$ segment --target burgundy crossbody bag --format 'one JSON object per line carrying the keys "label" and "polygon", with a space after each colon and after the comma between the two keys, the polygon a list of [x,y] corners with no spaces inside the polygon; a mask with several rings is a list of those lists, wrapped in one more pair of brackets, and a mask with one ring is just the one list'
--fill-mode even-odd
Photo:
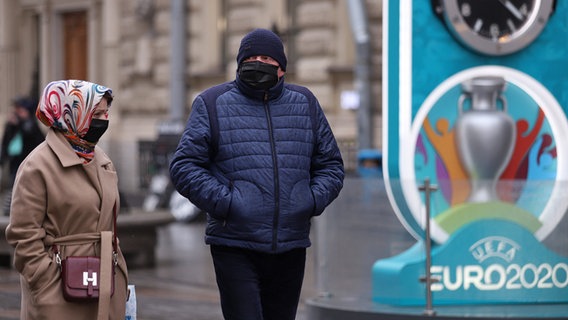
{"label": "burgundy crossbody bag", "polygon": [[[56,257],[56,263],[60,266],[61,272],[63,295],[66,301],[75,302],[87,302],[98,301],[100,288],[101,276],[101,258],[94,256],[69,256],[64,259],[61,259],[58,247],[54,244],[52,249]],[[112,264],[110,278],[111,285],[110,290],[111,297],[114,293],[114,279],[115,267],[117,264],[117,222],[116,203],[113,209],[113,226],[114,230],[112,238]],[[101,232],[101,257],[105,249],[105,232]]]}

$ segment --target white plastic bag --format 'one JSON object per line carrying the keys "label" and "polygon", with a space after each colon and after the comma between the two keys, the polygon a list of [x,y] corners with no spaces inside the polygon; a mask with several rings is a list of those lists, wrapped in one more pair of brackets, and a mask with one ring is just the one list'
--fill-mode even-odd
{"label": "white plastic bag", "polygon": [[136,314],[137,306],[135,289],[135,285],[128,285],[128,287],[129,295],[126,303],[126,307],[125,320],[136,320]]}

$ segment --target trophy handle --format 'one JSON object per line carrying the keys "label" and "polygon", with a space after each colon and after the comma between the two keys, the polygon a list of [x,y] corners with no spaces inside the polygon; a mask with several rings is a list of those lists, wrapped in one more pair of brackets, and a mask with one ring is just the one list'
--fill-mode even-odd
{"label": "trophy handle", "polygon": [[497,100],[501,101],[502,107],[504,112],[507,112],[507,102],[503,95],[499,95],[497,98]]}
{"label": "trophy handle", "polygon": [[464,112],[463,108],[463,104],[467,99],[471,99],[471,94],[469,93],[462,93],[459,98],[458,101],[458,110],[460,115]]}

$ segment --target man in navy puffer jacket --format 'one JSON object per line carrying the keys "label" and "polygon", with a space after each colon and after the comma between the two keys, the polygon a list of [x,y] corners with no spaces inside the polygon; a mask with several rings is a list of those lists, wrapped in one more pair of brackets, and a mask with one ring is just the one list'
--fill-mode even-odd
{"label": "man in navy puffer jacket", "polygon": [[306,249],[311,244],[309,237],[311,218],[320,214],[338,195],[343,185],[344,172],[342,158],[331,129],[315,96],[307,88],[283,82],[287,62],[281,38],[269,30],[255,29],[242,39],[237,57],[238,68],[235,80],[207,89],[194,100],[190,116],[170,166],[171,178],[177,190],[208,214],[205,240],[210,246],[225,319],[295,319],[304,273]]}

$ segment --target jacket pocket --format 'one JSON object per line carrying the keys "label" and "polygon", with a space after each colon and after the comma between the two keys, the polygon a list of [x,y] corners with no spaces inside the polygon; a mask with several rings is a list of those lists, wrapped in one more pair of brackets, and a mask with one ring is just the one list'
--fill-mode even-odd
{"label": "jacket pocket", "polygon": [[222,175],[216,175],[216,177],[222,185],[228,189],[228,193],[220,193],[215,199],[217,200],[207,199],[201,199],[208,204],[203,207],[210,209],[205,209],[211,217],[216,220],[226,220],[230,207],[232,197],[233,189],[233,182]]}
{"label": "jacket pocket", "polygon": [[315,207],[315,200],[311,189],[308,180],[301,180],[295,184],[291,191],[286,211],[290,212],[291,215],[295,215],[299,219],[304,219],[312,217],[314,213]]}
{"label": "jacket pocket", "polygon": [[279,235],[280,239],[279,240],[284,242],[289,241],[296,241],[308,239],[311,221],[311,217],[313,216],[315,207],[313,194],[309,185],[309,180],[303,180],[296,183],[290,192],[288,199],[282,203],[282,208],[280,216]]}
{"label": "jacket pocket", "polygon": [[264,210],[265,202],[263,194],[256,185],[247,181],[241,181],[234,181],[231,196],[231,201],[228,215],[226,217],[228,223],[235,222],[239,224],[256,223],[263,223],[266,219],[263,214]]}

